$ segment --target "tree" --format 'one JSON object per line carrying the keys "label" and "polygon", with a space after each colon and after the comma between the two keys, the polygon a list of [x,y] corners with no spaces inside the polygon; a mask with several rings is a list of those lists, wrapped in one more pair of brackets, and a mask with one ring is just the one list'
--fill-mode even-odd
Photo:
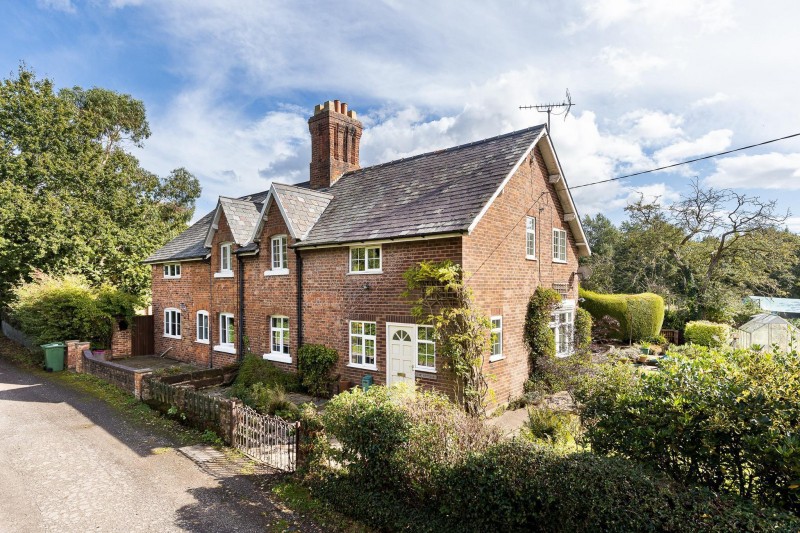
{"label": "tree", "polygon": [[0,86],[0,302],[7,297],[11,286],[22,280],[29,281],[34,270],[55,274],[73,273],[82,275],[95,285],[110,283],[126,291],[141,294],[149,286],[149,270],[140,261],[184,229],[191,218],[200,190],[199,182],[186,169],[177,169],[163,179],[141,168],[138,161],[125,149],[131,144],[140,146],[150,133],[143,103],[128,95],[98,88],[86,90],[77,87],[56,92],[53,82],[47,79],[40,80],[23,64],[15,77],[4,80]]}
{"label": "tree", "polygon": [[615,257],[623,236],[610,220],[602,214],[597,214],[594,218],[588,215],[584,217],[582,222],[587,239],[593,254],[588,257],[580,258],[581,264],[591,267],[592,272],[590,278],[581,283],[585,288],[599,292],[613,292],[614,288]]}

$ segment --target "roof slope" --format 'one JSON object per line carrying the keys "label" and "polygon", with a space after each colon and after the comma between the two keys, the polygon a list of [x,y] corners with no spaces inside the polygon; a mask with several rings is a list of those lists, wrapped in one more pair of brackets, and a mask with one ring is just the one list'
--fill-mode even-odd
{"label": "roof slope", "polygon": [[295,186],[277,183],[273,183],[273,188],[277,200],[295,238],[299,240],[305,239],[309,232],[319,219],[333,198],[331,194]]}
{"label": "roof slope", "polygon": [[349,172],[337,181],[329,190],[335,198],[324,212],[301,246],[340,243],[466,231],[520,159],[539,137],[544,126],[530,128],[451,148]]}
{"label": "roof slope", "polygon": [[203,257],[207,254],[207,250],[204,245],[205,238],[212,223],[215,211],[208,213],[194,224],[145,259],[144,263],[155,263],[167,261],[175,261],[185,259],[194,259],[199,257]]}
{"label": "roof slope", "polygon": [[260,210],[256,203],[251,201],[220,197],[219,204],[224,213],[232,234],[234,241],[240,246],[248,243],[256,225],[259,223],[260,215]]}

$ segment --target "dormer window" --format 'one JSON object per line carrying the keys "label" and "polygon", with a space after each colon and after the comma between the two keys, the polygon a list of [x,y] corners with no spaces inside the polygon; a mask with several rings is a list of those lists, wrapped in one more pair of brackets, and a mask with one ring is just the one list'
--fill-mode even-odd
{"label": "dormer window", "polygon": [[173,263],[171,264],[167,264],[163,265],[163,271],[165,279],[177,279],[181,277],[181,263]]}
{"label": "dormer window", "polygon": [[220,246],[220,268],[219,272],[214,274],[214,277],[220,278],[221,277],[233,277],[232,260],[232,243],[222,243]]}
{"label": "dormer window", "polygon": [[271,237],[271,269],[264,272],[266,276],[273,275],[284,275],[289,273],[288,267],[287,240],[287,235],[279,235]]}

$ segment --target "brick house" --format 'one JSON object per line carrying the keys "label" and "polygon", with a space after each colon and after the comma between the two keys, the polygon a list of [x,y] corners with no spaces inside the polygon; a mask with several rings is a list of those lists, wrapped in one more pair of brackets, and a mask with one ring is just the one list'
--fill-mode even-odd
{"label": "brick house", "polygon": [[420,261],[449,259],[462,265],[479,306],[491,317],[495,339],[484,363],[498,402],[520,394],[528,375],[527,354],[521,337],[527,302],[537,285],[556,288],[566,300],[553,319],[560,355],[568,354],[578,287],[578,257],[591,253],[546,127],[538,126],[459,146],[360,169],[359,144],[363,126],[346,104],[336,101],[317,106],[308,123],[313,145],[309,182],[292,185],[273,183],[269,190],[237,198],[220,197],[216,208],[145,261],[151,265],[156,352],[209,367],[238,361],[245,351],[258,354],[285,369],[296,370],[298,345],[317,342],[336,349],[341,356],[336,373],[356,384],[367,373],[379,384],[406,381],[448,392],[449,379],[429,337],[430,328],[414,324],[409,303],[401,295],[406,286],[402,274]]}

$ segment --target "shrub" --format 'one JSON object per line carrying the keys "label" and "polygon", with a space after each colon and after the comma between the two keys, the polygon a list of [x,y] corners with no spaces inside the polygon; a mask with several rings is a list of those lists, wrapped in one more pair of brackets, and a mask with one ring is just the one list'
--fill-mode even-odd
{"label": "shrub", "polygon": [[562,298],[555,290],[539,286],[530,298],[528,303],[523,335],[524,341],[529,351],[530,373],[533,377],[540,374],[540,367],[543,361],[555,357],[556,353],[555,338],[553,332],[550,328],[551,316],[553,312],[560,305]]}
{"label": "shrub", "polygon": [[254,354],[247,354],[240,366],[234,385],[237,390],[247,389],[256,383],[262,383],[268,385],[280,385],[285,391],[292,392],[297,392],[301,390],[298,377],[295,373],[283,371],[273,364]]}
{"label": "shrub", "polygon": [[727,346],[730,342],[730,326],[726,324],[703,321],[694,321],[686,324],[684,332],[684,336],[687,341],[702,346],[720,348],[718,347]]}
{"label": "shrub", "polygon": [[574,327],[574,349],[577,351],[587,350],[591,346],[592,338],[592,315],[585,309],[579,307],[575,310]]}
{"label": "shrub", "polygon": [[680,350],[671,350],[660,366],[660,371],[639,375],[624,365],[606,368],[577,392],[587,439],[596,452],[618,454],[647,463],[688,485],[701,484],[716,490],[727,491],[762,503],[799,512],[798,487],[800,474],[800,388],[800,355],[760,353],[749,350],[717,350],[690,344]]}
{"label": "shrub", "polygon": [[89,340],[95,345],[108,346],[110,342],[113,319],[120,316],[130,319],[139,303],[138,298],[110,287],[94,288],[82,277],[70,275],[62,277],[54,277],[38,272],[31,282],[18,285],[13,290],[14,301],[10,306],[15,322],[38,342],[42,343],[72,339]]}
{"label": "shrub", "polygon": [[580,296],[583,300],[582,307],[586,309],[596,321],[612,323],[608,318],[612,319],[619,325],[612,328],[610,332],[613,338],[625,341],[636,342],[646,340],[660,333],[664,317],[664,301],[660,296],[651,293],[631,294],[600,294],[580,289]]}
{"label": "shrub", "polygon": [[298,372],[301,378],[302,385],[312,394],[318,396],[329,396],[333,380],[331,372],[338,361],[338,353],[333,349],[317,344],[305,344],[298,350]]}
{"label": "shrub", "polygon": [[250,388],[248,395],[248,403],[260,413],[275,416],[294,421],[299,420],[300,416],[299,408],[287,398],[285,390],[278,385],[269,385],[262,383],[255,383]]}
{"label": "shrub", "polygon": [[574,414],[545,407],[529,408],[529,417],[524,429],[522,436],[534,442],[542,442],[563,447],[569,447],[575,445],[575,438],[580,430],[578,417]]}

